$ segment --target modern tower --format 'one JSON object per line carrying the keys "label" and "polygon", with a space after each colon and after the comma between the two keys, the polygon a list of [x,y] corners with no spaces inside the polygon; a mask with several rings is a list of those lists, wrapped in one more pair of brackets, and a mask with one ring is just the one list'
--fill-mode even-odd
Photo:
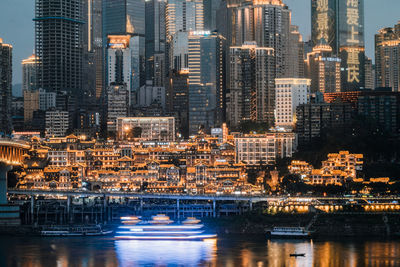
{"label": "modern tower", "polygon": [[312,39],[314,47],[320,43],[327,44],[332,47],[333,53],[341,58],[341,73],[342,91],[350,91],[365,88],[365,68],[364,64],[365,58],[364,29],[364,0],[311,0],[312,6]]}
{"label": "modern tower", "polygon": [[146,57],[146,80],[152,80],[154,86],[164,86],[164,82],[166,78],[165,62],[166,42],[166,10],[167,0],[151,0],[146,2],[146,51],[145,49]]}
{"label": "modern tower", "polygon": [[230,86],[229,101],[227,101],[227,115],[229,124],[234,127],[238,126],[241,122],[248,121],[266,122],[273,123],[273,118],[275,98],[275,87],[274,83],[275,75],[275,70],[274,51],[272,48],[258,47],[255,42],[246,42],[241,46],[232,46],[230,49]]}
{"label": "modern tower", "polygon": [[12,92],[12,46],[9,44],[3,43],[3,41],[0,37],[0,134],[10,134],[12,130],[11,110]]}
{"label": "modern tower", "polygon": [[37,60],[37,87],[57,92],[66,91],[78,98],[82,93],[83,53],[84,41],[83,37],[84,33],[84,29],[83,0],[36,0],[35,13],[35,49]]}
{"label": "modern tower", "polygon": [[31,55],[29,58],[22,60],[22,76],[23,74],[22,81],[22,91],[32,90],[36,89],[36,66],[37,62],[36,57],[35,55]]}
{"label": "modern tower", "polygon": [[189,54],[188,58],[189,76],[189,134],[195,134],[200,130],[208,131],[214,127],[220,127],[224,121],[225,99],[224,65],[225,67],[223,46],[224,38],[220,35],[216,33],[204,32],[192,32],[189,36]]}
{"label": "modern tower", "polygon": [[395,27],[391,28],[385,28],[380,30],[379,33],[375,35],[375,59],[376,81],[376,87],[391,87],[393,91],[400,91],[400,22]]}

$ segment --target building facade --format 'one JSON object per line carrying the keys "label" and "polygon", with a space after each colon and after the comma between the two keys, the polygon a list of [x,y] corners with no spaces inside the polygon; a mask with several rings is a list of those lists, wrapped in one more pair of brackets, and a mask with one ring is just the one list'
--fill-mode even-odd
{"label": "building facade", "polygon": [[116,132],[117,128],[117,119],[121,117],[126,117],[128,114],[129,92],[126,85],[117,84],[113,84],[108,87],[107,94],[107,132]]}
{"label": "building facade", "polygon": [[273,123],[273,112],[275,105],[275,88],[274,84],[275,70],[275,63],[274,51],[272,48],[258,47],[255,42],[246,42],[241,46],[236,46],[230,47],[230,85],[229,100],[227,104],[227,118],[230,126],[237,127],[242,121],[252,121]]}
{"label": "building facade", "polygon": [[140,136],[141,140],[152,141],[175,141],[175,117],[122,117],[117,119],[117,128],[118,138],[121,140],[125,140],[131,138],[130,133],[132,131],[136,128],[140,128]]}
{"label": "building facade", "polygon": [[67,132],[70,128],[71,126],[71,122],[69,112],[65,111],[56,110],[52,110],[50,111],[46,111],[45,123],[46,125],[46,137],[61,137],[66,136]]}
{"label": "building facade", "polygon": [[189,133],[194,134],[201,130],[209,131],[212,128],[223,124],[225,115],[225,83],[224,79],[225,75],[225,61],[223,47],[224,38],[220,35],[216,33],[204,32],[192,32],[189,36],[189,55],[188,59],[189,75]]}
{"label": "building facade", "polygon": [[36,66],[37,62],[36,57],[35,55],[31,55],[29,58],[22,60],[22,76],[23,74],[22,81],[22,91],[28,90],[32,90],[36,89]]}
{"label": "building facade", "polygon": [[12,125],[11,113],[12,111],[12,49],[12,45],[4,43],[0,37],[0,132],[3,134],[10,134],[13,128]]}
{"label": "building facade", "polygon": [[275,104],[276,102],[275,117],[275,126],[280,127],[287,129],[293,129],[295,125],[296,121],[296,109],[299,105],[304,104],[308,104],[310,100],[310,93],[311,79],[298,79],[281,78],[275,80],[275,84],[276,88],[275,93],[276,97]]}

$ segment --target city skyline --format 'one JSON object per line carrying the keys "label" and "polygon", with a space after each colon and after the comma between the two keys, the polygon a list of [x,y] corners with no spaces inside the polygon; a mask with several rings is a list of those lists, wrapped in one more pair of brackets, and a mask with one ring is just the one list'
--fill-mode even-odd
{"label": "city skyline", "polygon": [[[4,0],[5,2],[0,12],[0,25],[15,25],[15,27],[4,27],[0,28],[0,35],[6,43],[13,45],[13,85],[22,83],[22,72],[21,61],[29,57],[34,52],[34,0],[28,3],[24,0]],[[396,0],[391,0],[377,1],[367,0],[365,3],[365,31],[366,53],[368,57],[374,58],[374,35],[377,34],[378,30],[385,27],[390,27],[395,24],[400,18],[397,17],[395,5],[400,9],[400,3]],[[292,23],[299,26],[300,33],[302,34],[304,40],[308,40],[311,35],[311,1],[307,0],[284,0],[283,2],[288,5],[292,12]],[[382,10],[379,13],[375,12],[376,9]],[[15,28],[20,29],[15,32]],[[24,6],[23,10],[20,6]]]}

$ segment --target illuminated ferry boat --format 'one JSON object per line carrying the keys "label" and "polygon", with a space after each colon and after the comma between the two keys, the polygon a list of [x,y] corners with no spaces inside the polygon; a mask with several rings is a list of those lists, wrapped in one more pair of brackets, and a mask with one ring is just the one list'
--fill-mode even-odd
{"label": "illuminated ferry boat", "polygon": [[305,229],[305,227],[275,227],[270,231],[268,233],[269,237],[274,238],[311,238],[312,232]]}
{"label": "illuminated ferry boat", "polygon": [[126,221],[131,221],[139,217],[121,217],[122,224],[116,232],[116,238],[119,239],[142,240],[200,240],[216,238],[216,234],[211,234],[205,233],[204,226],[200,221],[192,217],[187,218],[182,224],[174,224],[172,220],[167,216],[163,214],[153,216],[149,222],[126,223]]}

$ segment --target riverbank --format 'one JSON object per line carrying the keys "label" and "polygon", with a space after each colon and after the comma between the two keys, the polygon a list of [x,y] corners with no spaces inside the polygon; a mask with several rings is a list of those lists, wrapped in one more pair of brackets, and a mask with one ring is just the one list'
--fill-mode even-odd
{"label": "riverbank", "polygon": [[315,213],[299,214],[283,214],[269,215],[250,213],[239,216],[235,216],[215,218],[206,218],[203,220],[205,224],[219,234],[265,234],[270,229],[276,226],[288,226],[295,227],[300,226],[305,227],[309,226],[309,229],[315,232],[315,236],[319,238],[367,237],[382,238],[395,237],[400,231],[400,214],[334,214],[324,213],[316,215]]}

